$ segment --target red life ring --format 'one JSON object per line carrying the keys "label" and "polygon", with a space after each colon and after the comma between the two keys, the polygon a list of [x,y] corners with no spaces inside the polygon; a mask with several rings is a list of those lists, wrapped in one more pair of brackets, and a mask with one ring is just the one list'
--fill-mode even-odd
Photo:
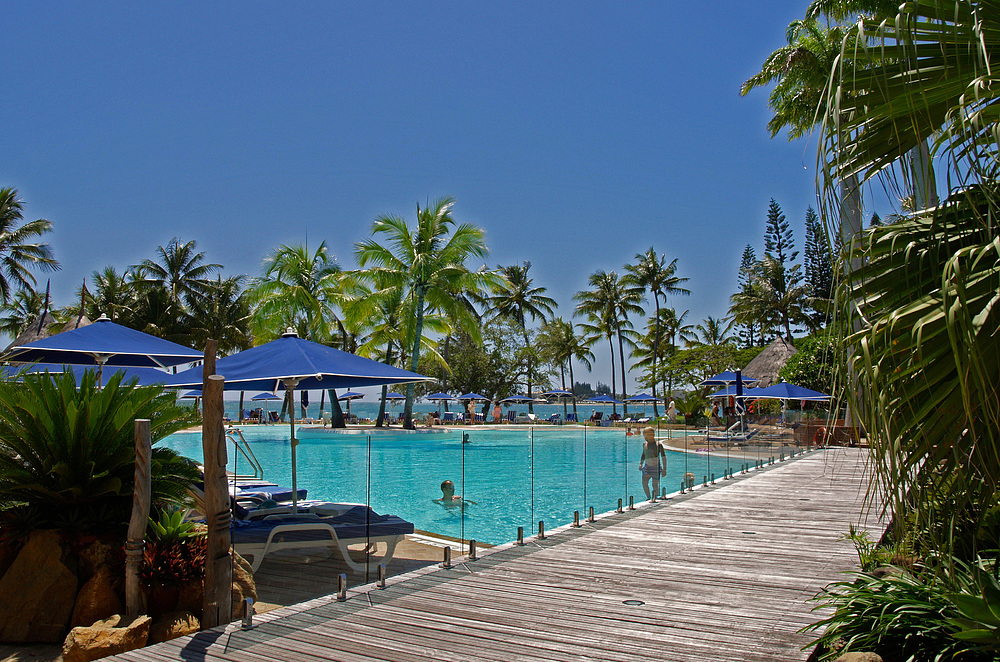
{"label": "red life ring", "polygon": [[825,427],[821,427],[817,429],[812,441],[813,445],[819,446],[823,445],[827,435],[827,431]]}

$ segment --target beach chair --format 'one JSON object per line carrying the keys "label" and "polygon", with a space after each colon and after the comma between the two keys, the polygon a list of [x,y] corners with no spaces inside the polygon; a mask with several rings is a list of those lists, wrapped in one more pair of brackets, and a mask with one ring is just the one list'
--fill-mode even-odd
{"label": "beach chair", "polygon": [[[379,515],[365,505],[343,504],[350,507],[331,516],[321,515],[341,504],[312,505],[310,512],[269,515],[261,519],[234,519],[234,549],[245,557],[252,557],[252,570],[257,571],[265,557],[272,552],[294,549],[327,548],[338,549],[349,569],[357,573],[376,570],[379,565],[389,563],[399,542],[414,531],[413,524],[394,515]],[[358,562],[351,555],[351,545],[360,545],[367,561]],[[384,544],[385,550],[380,558],[373,557],[377,544]]]}
{"label": "beach chair", "polygon": [[455,412],[444,412],[442,415],[441,422],[446,424],[455,422]]}
{"label": "beach chair", "polygon": [[485,423],[484,414],[480,412],[475,412],[473,422],[476,423]]}
{"label": "beach chair", "polygon": [[279,413],[275,411],[270,411],[272,412],[268,412],[270,422],[275,423],[279,422]]}
{"label": "beach chair", "polygon": [[515,409],[510,409],[506,415],[505,422],[512,424],[516,422],[517,413]]}
{"label": "beach chair", "polygon": [[545,421],[550,424],[557,425],[561,424],[561,417],[559,413],[554,413]]}
{"label": "beach chair", "polygon": [[572,422],[574,423],[578,422],[578,417],[577,413],[568,413],[565,418],[566,423]]}
{"label": "beach chair", "polygon": [[642,424],[649,423],[651,419],[649,418],[651,417],[640,417],[635,420],[636,425],[637,424]]}

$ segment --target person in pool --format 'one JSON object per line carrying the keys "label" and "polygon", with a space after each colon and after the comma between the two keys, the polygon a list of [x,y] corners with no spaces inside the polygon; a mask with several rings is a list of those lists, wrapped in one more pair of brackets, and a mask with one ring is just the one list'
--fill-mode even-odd
{"label": "person in pool", "polygon": [[[648,499],[655,501],[659,491],[660,478],[666,474],[666,460],[665,451],[656,440],[654,428],[646,427],[641,431],[645,440],[640,460],[640,468],[642,476],[643,488]],[[652,493],[649,487],[652,480]]]}
{"label": "person in pool", "polygon": [[445,480],[441,485],[442,497],[431,501],[438,503],[446,507],[462,507],[467,504],[473,505],[477,502],[465,499],[461,496],[455,494],[455,488],[454,483],[450,480]]}

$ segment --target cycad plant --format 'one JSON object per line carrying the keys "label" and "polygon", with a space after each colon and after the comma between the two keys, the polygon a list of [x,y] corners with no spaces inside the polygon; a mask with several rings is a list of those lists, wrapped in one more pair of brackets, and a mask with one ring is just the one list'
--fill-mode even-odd
{"label": "cycad plant", "polygon": [[157,387],[140,387],[133,381],[122,384],[122,372],[111,377],[102,389],[98,387],[96,373],[87,370],[78,387],[73,374],[24,374],[20,381],[0,382],[0,500],[7,512],[7,521],[32,521],[36,529],[54,526],[88,529],[87,520],[103,522],[112,527],[126,524],[131,507],[135,465],[134,419],[150,419],[153,444],[151,460],[152,502],[157,506],[185,501],[189,485],[200,478],[196,464],[166,448],[154,446],[157,441],[191,423],[189,415],[175,404],[174,395]]}

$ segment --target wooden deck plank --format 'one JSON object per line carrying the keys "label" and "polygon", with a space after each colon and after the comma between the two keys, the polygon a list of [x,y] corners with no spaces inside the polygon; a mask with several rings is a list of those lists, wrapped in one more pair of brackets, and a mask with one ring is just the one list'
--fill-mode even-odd
{"label": "wooden deck plank", "polygon": [[[232,625],[224,632],[204,633],[117,657],[144,662],[173,659],[269,662],[276,660],[398,660],[408,662],[428,660],[627,660],[647,658],[717,661],[806,659],[800,648],[812,638],[797,631],[818,618],[807,600],[858,562],[851,544],[840,538],[850,523],[880,534],[881,522],[859,516],[866,483],[862,450],[834,449],[797,458],[696,492],[601,519],[578,530],[562,531],[542,541],[530,538],[524,548],[507,547],[449,570],[426,569],[393,578],[384,592],[367,587],[344,604],[324,598],[264,615],[260,628],[247,634]],[[622,604],[630,598],[645,602],[636,608]]]}

